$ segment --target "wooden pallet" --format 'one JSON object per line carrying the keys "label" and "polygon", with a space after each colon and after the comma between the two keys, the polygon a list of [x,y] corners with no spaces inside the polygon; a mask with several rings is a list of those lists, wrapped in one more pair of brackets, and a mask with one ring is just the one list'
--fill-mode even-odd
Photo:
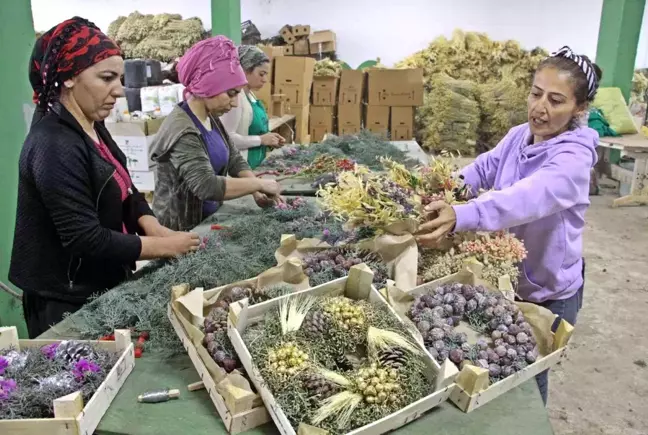
{"label": "wooden pallet", "polygon": [[[470,412],[482,406],[542,372],[557,364],[566,354],[566,347],[574,328],[567,322],[563,320],[555,334],[547,333],[547,335],[553,335],[553,344],[552,351],[524,369],[496,383],[491,385],[488,370],[466,364],[458,373],[454,379],[456,386],[450,396],[450,400],[464,412]],[[423,294],[442,285],[450,283],[459,283],[473,285],[483,285],[494,291],[498,291],[480,279],[481,265],[473,262],[466,262],[464,269],[460,272],[420,286],[405,292],[413,297]],[[504,276],[499,279],[499,291],[512,300],[512,287],[508,276]],[[446,359],[446,364],[451,363]]]}
{"label": "wooden pallet", "polygon": [[[122,353],[120,358],[104,380],[88,403],[84,405],[81,393],[77,392],[54,400],[54,418],[40,419],[0,420],[0,433],[4,434],[27,435],[89,435],[93,433],[135,365],[134,347],[131,341],[130,330],[115,330],[115,341],[83,341],[103,350]],[[59,342],[63,340],[19,340],[16,327],[2,327],[0,331],[0,350],[11,348],[18,350],[27,348],[40,347]]]}
{"label": "wooden pallet", "polygon": [[[217,390],[217,382],[207,368],[203,359],[211,358],[201,343],[194,343],[187,332],[186,320],[181,313],[180,309],[173,301],[189,292],[189,285],[180,285],[172,288],[172,302],[168,308],[168,318],[181,341],[199,376],[226,428],[229,433],[235,434],[249,430],[268,422],[270,418],[259,395],[231,385]],[[225,377],[224,369],[220,376]],[[245,281],[254,283],[255,279]]]}
{"label": "wooden pallet", "polygon": [[[277,403],[252,360],[249,352],[242,338],[242,334],[248,326],[260,321],[268,311],[275,310],[284,299],[297,295],[320,296],[339,296],[343,295],[353,300],[367,300],[371,302],[384,304],[392,310],[372,285],[373,273],[366,265],[362,264],[352,268],[348,276],[316,287],[249,307],[247,299],[231,305],[228,323],[228,334],[246,371],[254,383],[280,432],[285,435],[296,435],[286,416]],[[430,380],[434,379],[439,388],[432,394],[415,402],[395,413],[371,424],[350,432],[349,435],[379,435],[398,428],[418,418],[426,412],[447,400],[455,385],[443,385],[444,381],[437,371],[439,366],[430,357],[426,361]]]}

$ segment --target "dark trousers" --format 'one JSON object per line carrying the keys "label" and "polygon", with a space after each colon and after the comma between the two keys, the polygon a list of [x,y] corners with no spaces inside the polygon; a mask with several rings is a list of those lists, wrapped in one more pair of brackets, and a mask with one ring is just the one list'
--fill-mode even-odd
{"label": "dark trousers", "polygon": [[44,298],[36,294],[29,292],[23,292],[23,312],[27,326],[28,333],[30,339],[34,339],[62,320],[65,313],[73,313],[80,309],[83,305],[52,299]]}
{"label": "dark trousers", "polygon": [[[582,308],[584,288],[585,270],[585,262],[583,259],[583,268],[582,272],[583,278],[583,286],[570,298],[562,300],[550,300],[539,304],[558,316],[555,321],[552,328],[555,332],[563,318],[573,326],[576,324],[578,311]],[[547,405],[549,380],[548,377],[549,369],[535,376],[542,399],[545,405]]]}

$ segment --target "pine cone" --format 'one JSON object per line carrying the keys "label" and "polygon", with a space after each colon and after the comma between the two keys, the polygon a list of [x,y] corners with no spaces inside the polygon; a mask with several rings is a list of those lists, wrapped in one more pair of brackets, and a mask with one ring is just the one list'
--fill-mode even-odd
{"label": "pine cone", "polygon": [[230,303],[236,302],[249,297],[251,293],[250,288],[237,286],[229,289],[224,292],[223,299]]}
{"label": "pine cone", "polygon": [[404,365],[406,364],[407,360],[405,353],[403,350],[395,348],[390,350],[383,351],[379,354],[378,358],[382,365],[385,367],[396,369],[400,369]]}
{"label": "pine cone", "polygon": [[250,297],[250,303],[252,304],[256,304],[261,303],[268,300],[269,298],[267,294],[266,289],[265,287],[261,288],[256,288],[256,287],[252,289]]}
{"label": "pine cone", "polygon": [[75,363],[81,359],[92,360],[95,356],[94,350],[91,345],[75,341],[62,341],[58,346],[56,350],[55,357],[56,360],[64,361],[68,363]]}
{"label": "pine cone", "polygon": [[307,314],[302,325],[304,329],[313,334],[325,334],[329,329],[331,325],[331,317],[328,313],[321,311],[312,311]]}
{"label": "pine cone", "polygon": [[210,311],[208,315],[204,321],[204,332],[207,334],[214,333],[220,331],[227,331],[227,323],[228,311],[220,307],[216,307]]}
{"label": "pine cone", "polygon": [[317,396],[318,400],[323,400],[339,392],[339,387],[334,383],[317,374],[311,373],[303,376],[303,383],[304,387],[308,392],[310,396]]}

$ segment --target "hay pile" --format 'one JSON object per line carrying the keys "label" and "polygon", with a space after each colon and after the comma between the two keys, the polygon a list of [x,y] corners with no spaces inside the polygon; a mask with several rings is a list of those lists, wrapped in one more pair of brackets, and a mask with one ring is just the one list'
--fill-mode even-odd
{"label": "hay pile", "polygon": [[316,62],[314,68],[314,77],[339,77],[341,73],[342,67],[340,62],[326,58]]}
{"label": "hay pile", "polygon": [[[474,107],[457,96],[448,97],[446,90],[434,89],[438,86],[446,84],[447,80],[439,80],[440,75],[462,81],[469,81],[476,85],[475,100],[478,104],[481,121],[476,134],[480,148],[492,148],[510,128],[526,119],[526,94],[532,82],[534,72],[537,66],[548,54],[544,49],[523,50],[517,41],[492,41],[484,33],[464,32],[456,29],[451,40],[440,36],[425,49],[407,58],[398,64],[398,68],[423,68],[426,91],[430,95],[441,94],[451,101],[458,100],[471,109],[470,115],[466,116],[458,110],[452,110],[460,116],[455,121],[447,110],[434,109],[430,107],[431,102],[419,110],[418,119],[418,137],[425,138],[422,143],[425,148],[432,150],[445,149],[451,151],[464,151],[466,138],[474,138],[472,122],[466,122],[467,117],[472,121],[474,117]],[[454,136],[441,135],[441,139],[427,130],[436,131],[441,123],[447,123],[460,125]],[[447,144],[440,144],[437,140],[448,140]]]}
{"label": "hay pile", "polygon": [[145,58],[154,59],[166,62],[171,61],[183,55],[186,50],[203,38],[205,30],[199,17],[183,20],[181,15],[175,14],[144,15],[138,12],[133,12],[127,17],[121,16],[111,23],[108,29],[108,35],[117,41],[127,58]]}

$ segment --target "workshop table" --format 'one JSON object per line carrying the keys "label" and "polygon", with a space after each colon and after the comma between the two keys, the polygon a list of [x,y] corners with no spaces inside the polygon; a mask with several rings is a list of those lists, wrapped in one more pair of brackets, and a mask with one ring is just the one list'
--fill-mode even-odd
{"label": "workshop table", "polygon": [[[200,380],[187,354],[164,359],[155,355],[144,353],[143,357],[136,360],[135,368],[105,414],[96,431],[97,435],[142,435],[187,434],[226,434],[224,426],[205,390],[189,392],[185,386]],[[404,435],[552,435],[553,431],[535,381],[532,379],[471,413],[465,414],[449,402],[441,405],[419,419],[394,432]],[[250,196],[225,203],[217,213],[218,222],[226,225],[229,218],[242,215],[257,206]],[[73,330],[73,325],[81,320],[81,311],[68,317],[39,337],[48,339],[79,338]],[[144,392],[163,388],[176,388],[182,392],[179,399],[157,404],[139,404],[136,397]],[[272,422],[245,433],[252,434],[278,434]],[[197,227],[195,231],[202,235],[210,232],[210,224],[206,223]],[[157,261],[144,268],[156,267]]]}

